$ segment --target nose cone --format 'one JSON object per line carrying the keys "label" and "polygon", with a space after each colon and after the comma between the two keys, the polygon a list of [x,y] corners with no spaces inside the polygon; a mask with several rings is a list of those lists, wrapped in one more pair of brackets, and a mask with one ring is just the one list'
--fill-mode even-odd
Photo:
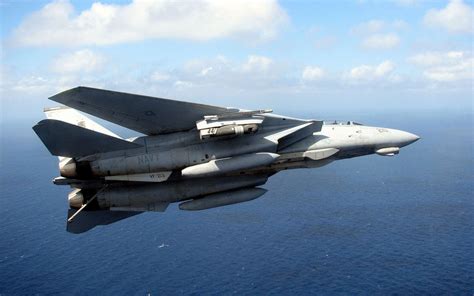
{"label": "nose cone", "polygon": [[420,139],[420,137],[414,134],[408,132],[397,130],[393,130],[393,138],[394,142],[398,144],[397,146],[400,147],[406,146],[413,143],[418,140]]}

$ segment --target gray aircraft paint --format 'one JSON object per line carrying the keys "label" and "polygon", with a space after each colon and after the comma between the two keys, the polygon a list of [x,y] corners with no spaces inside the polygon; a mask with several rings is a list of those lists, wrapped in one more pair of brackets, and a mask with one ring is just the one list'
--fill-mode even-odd
{"label": "gray aircraft paint", "polygon": [[[73,109],[62,106],[44,110],[48,118],[32,127],[52,154],[60,157],[60,172],[62,176],[54,180],[54,184],[71,186],[74,190],[69,194],[68,231],[79,234],[97,225],[106,225],[144,211],[165,211],[170,203],[181,202],[180,210],[200,210],[252,200],[264,194],[266,190],[256,187],[264,184],[270,176],[282,170],[301,168],[315,168],[327,165],[336,160],[376,153],[383,156],[392,156],[399,153],[401,148],[418,140],[418,136],[400,130],[366,126],[350,122],[343,123],[335,122],[326,123],[316,120],[305,120],[270,114],[270,110],[252,111],[190,103],[82,87],[78,87],[56,95],[50,99],[145,134],[146,136],[125,140],[97,124]],[[110,212],[122,212],[119,216]]]}

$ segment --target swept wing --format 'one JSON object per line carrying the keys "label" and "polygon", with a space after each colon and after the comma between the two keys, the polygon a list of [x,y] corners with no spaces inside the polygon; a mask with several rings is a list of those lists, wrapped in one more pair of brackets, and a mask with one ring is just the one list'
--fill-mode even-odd
{"label": "swept wing", "polygon": [[219,115],[227,113],[236,112],[236,110],[208,105],[179,101],[133,94],[98,89],[86,87],[77,87],[58,94],[49,98],[54,101],[114,123],[147,135],[153,135],[190,130],[196,126],[196,121],[200,120],[206,115]]}

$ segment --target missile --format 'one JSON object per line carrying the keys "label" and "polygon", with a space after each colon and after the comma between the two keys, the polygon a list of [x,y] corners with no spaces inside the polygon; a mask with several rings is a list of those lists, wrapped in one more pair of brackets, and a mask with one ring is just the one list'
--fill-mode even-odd
{"label": "missile", "polygon": [[246,154],[234,157],[212,160],[206,163],[196,165],[185,168],[181,171],[182,176],[191,178],[194,177],[205,177],[219,175],[232,172],[247,170],[253,168],[272,164],[279,156],[278,154],[265,152],[261,153]]}
{"label": "missile", "polygon": [[201,198],[188,201],[184,202],[179,205],[179,209],[184,210],[190,211],[203,210],[218,207],[239,203],[249,201],[258,198],[268,191],[262,188],[246,188],[242,189],[211,194]]}

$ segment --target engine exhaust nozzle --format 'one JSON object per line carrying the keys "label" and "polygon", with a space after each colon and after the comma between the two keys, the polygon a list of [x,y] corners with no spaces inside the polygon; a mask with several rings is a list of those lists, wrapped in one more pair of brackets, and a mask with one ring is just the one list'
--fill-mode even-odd
{"label": "engine exhaust nozzle", "polygon": [[81,193],[81,189],[75,189],[70,193],[68,194],[68,198],[69,206],[72,208],[79,208],[83,205],[84,201],[84,197],[82,191]]}

